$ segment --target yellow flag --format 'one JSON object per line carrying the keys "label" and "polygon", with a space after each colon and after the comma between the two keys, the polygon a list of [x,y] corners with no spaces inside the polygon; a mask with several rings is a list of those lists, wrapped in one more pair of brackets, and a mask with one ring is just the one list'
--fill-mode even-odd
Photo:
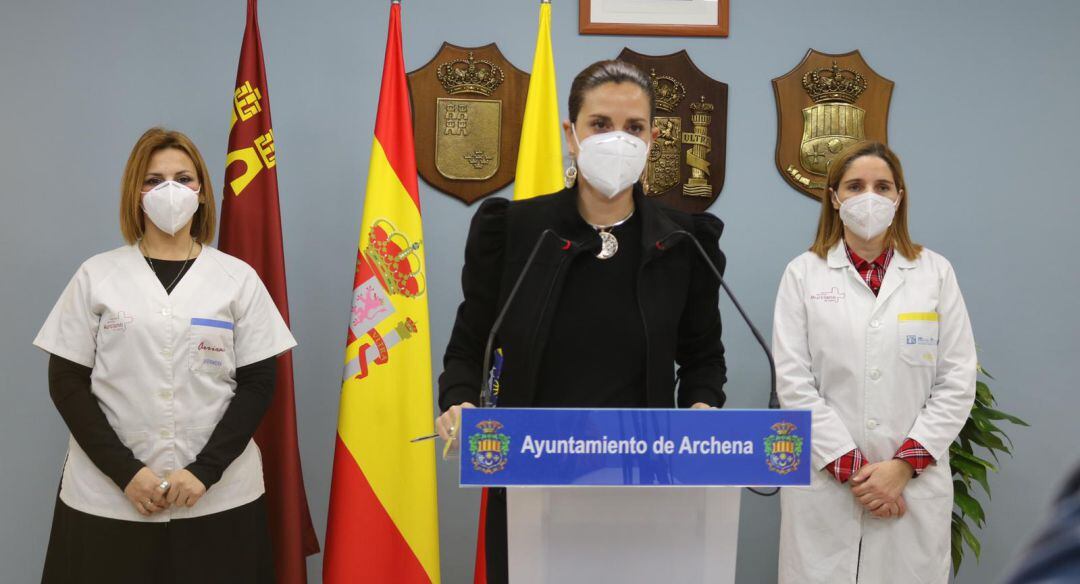
{"label": "yellow flag", "polygon": [[563,188],[563,173],[562,144],[555,71],[551,45],[551,3],[543,2],[540,9],[538,33],[519,146],[514,193],[514,199],[524,199],[555,192]]}

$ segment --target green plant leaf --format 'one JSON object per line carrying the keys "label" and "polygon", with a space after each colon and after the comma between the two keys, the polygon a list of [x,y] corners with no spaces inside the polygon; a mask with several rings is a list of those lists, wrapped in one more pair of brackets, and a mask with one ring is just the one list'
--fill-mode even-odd
{"label": "green plant leaf", "polygon": [[[972,442],[989,450],[997,461],[997,456],[996,451],[1000,451],[1005,453],[1012,454],[1009,448],[997,435],[990,433],[985,433],[975,431],[970,436],[964,437],[964,440]],[[973,451],[969,446],[962,444],[964,450]]]}
{"label": "green plant leaf", "polygon": [[988,419],[997,420],[1008,420],[1014,424],[1026,427],[1030,426],[1027,422],[1017,417],[993,408],[986,407],[980,409]]}
{"label": "green plant leaf", "polygon": [[964,541],[972,550],[978,560],[981,552],[981,544],[972,532],[964,520],[961,518],[957,523]]}
{"label": "green plant leaf", "polygon": [[956,527],[955,518],[951,530],[951,551],[954,577],[956,576],[959,570],[963,558],[962,535],[958,527]]}
{"label": "green plant leaf", "polygon": [[987,432],[995,432],[1004,435],[1004,432],[995,424],[983,415],[981,409],[977,408],[972,410],[971,416],[977,428],[982,431]]}
{"label": "green plant leaf", "polygon": [[997,472],[997,467],[992,463],[976,456],[972,454],[970,450],[966,451],[961,450],[956,453],[960,458],[981,466],[993,471]]}
{"label": "green plant leaf", "polygon": [[970,517],[978,527],[982,528],[985,522],[985,514],[980,502],[969,494],[956,492],[954,495],[954,501],[961,510],[965,516]]}
{"label": "green plant leaf", "polygon": [[961,477],[965,476],[975,480],[981,485],[989,497],[991,494],[987,478],[986,468],[985,467],[967,460],[961,457],[949,460],[953,467],[961,469]]}
{"label": "green plant leaf", "polygon": [[987,469],[997,470],[997,466],[982,457],[985,453],[975,454],[976,447],[987,450],[996,463],[1000,464],[999,451],[1011,455],[1013,443],[1010,437],[995,421],[1005,421],[1019,426],[1028,427],[1028,423],[1017,417],[994,408],[996,399],[986,380],[994,380],[993,376],[978,362],[979,377],[976,382],[974,404],[971,412],[956,440],[949,447],[950,461],[954,490],[954,504],[951,527],[951,553],[954,576],[958,574],[965,553],[964,544],[974,552],[977,560],[981,553],[981,545],[965,518],[970,518],[980,529],[986,526],[986,513],[979,499],[975,497],[974,480],[982,487],[988,498],[991,494],[988,479]]}

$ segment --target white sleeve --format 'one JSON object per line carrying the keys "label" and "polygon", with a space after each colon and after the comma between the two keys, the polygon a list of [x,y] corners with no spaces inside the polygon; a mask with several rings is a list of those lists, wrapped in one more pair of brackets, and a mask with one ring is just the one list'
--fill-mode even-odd
{"label": "white sleeve", "polygon": [[237,301],[237,315],[234,333],[234,349],[236,366],[240,367],[261,361],[281,354],[296,346],[296,342],[265,286],[255,272],[251,270],[242,283]]}
{"label": "white sleeve", "polygon": [[949,264],[942,278],[938,307],[939,319],[939,353],[934,382],[930,396],[916,420],[908,436],[919,442],[935,460],[941,460],[962,429],[969,416],[975,399],[977,370],[976,350],[969,316],[953,270]]}
{"label": "white sleeve", "polygon": [[52,354],[85,366],[93,368],[95,362],[97,333],[101,315],[93,309],[90,276],[84,265],[78,271],[65,288],[32,344]]}
{"label": "white sleeve", "polygon": [[802,285],[790,264],[783,276],[777,296],[774,315],[772,348],[776,365],[777,381],[777,393],[783,408],[810,410],[812,414],[812,465],[817,470],[821,470],[830,463],[857,448],[847,428],[839,416],[820,394],[811,367],[812,362],[809,347],[806,308]]}

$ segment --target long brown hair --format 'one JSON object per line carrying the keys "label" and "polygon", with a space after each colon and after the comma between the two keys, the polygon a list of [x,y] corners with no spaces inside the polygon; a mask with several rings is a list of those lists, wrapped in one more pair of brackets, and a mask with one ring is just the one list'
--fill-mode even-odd
{"label": "long brown hair", "polygon": [[874,141],[862,141],[850,145],[828,164],[827,189],[823,196],[816,236],[810,250],[823,259],[827,257],[828,253],[843,237],[843,224],[838,211],[832,205],[832,192],[838,192],[843,176],[855,160],[864,156],[875,156],[886,162],[892,172],[896,187],[902,194],[892,223],[886,232],[886,245],[893,247],[906,258],[910,260],[916,259],[924,247],[912,241],[908,229],[908,206],[909,194],[904,181],[902,166],[898,157],[887,145]]}
{"label": "long brown hair", "polygon": [[194,215],[190,232],[192,237],[201,244],[211,242],[214,238],[216,219],[216,208],[211,179],[204,160],[194,143],[184,133],[155,127],[146,131],[135,144],[125,167],[121,180],[120,225],[122,235],[127,244],[133,244],[145,234],[144,214],[141,207],[143,182],[152,156],[159,151],[171,148],[185,153],[193,162],[200,185],[200,204]]}

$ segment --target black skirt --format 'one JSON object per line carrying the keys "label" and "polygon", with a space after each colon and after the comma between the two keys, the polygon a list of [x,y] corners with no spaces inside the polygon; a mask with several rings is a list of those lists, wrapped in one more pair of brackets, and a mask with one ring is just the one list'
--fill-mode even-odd
{"label": "black skirt", "polygon": [[160,523],[136,522],[106,518],[81,512],[66,505],[57,497],[51,533],[42,578],[42,584],[157,584],[161,583],[192,584],[274,584],[273,556],[267,525],[267,515],[263,497],[242,506],[206,516]]}

